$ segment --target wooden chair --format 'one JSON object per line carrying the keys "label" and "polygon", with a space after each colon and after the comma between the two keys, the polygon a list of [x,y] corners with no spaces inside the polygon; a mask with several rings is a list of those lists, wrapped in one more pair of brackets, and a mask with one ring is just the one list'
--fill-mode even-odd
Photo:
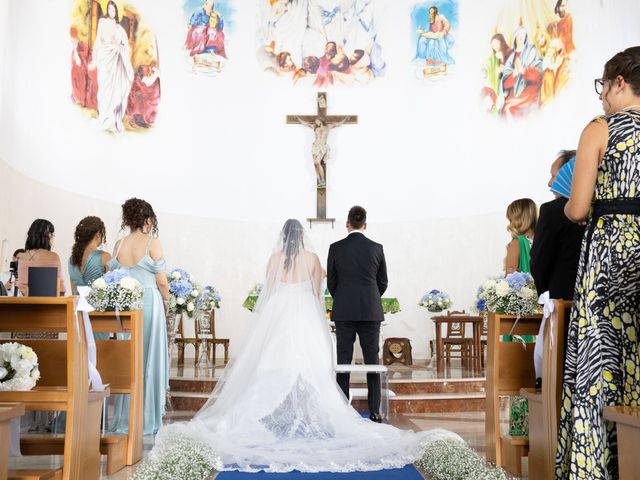
{"label": "wooden chair", "polygon": [[615,407],[605,407],[604,412],[604,418],[612,422],[616,422],[618,452],[619,480],[630,480],[638,478],[638,472],[640,472],[640,457],[638,454],[638,446],[640,443],[640,407],[630,407],[619,406]]}
{"label": "wooden chair", "polygon": [[[468,366],[472,354],[473,342],[471,338],[465,337],[465,324],[461,322],[460,323],[452,322],[447,322],[447,334],[443,338],[444,356],[447,366],[450,366],[451,358],[460,358],[463,367]],[[466,311],[462,310],[460,311],[448,311],[446,316],[458,315],[464,315]]]}
{"label": "wooden chair", "polygon": [[[178,360],[177,362],[178,366],[184,365],[186,345],[192,345],[195,350],[195,362],[199,357],[200,342],[198,338],[194,337],[186,337],[184,325],[185,319],[188,318],[184,313],[179,318],[179,322],[177,326],[177,331],[175,339],[175,343],[178,353]],[[199,322],[193,320],[196,324]]]}
{"label": "wooden chair", "polygon": [[109,389],[99,392],[90,390],[89,382],[86,338],[83,324],[75,314],[73,297],[44,298],[14,297],[1,297],[0,302],[0,331],[7,332],[15,331],[65,333],[67,339],[26,339],[19,342],[32,348],[38,354],[41,377],[34,389],[30,391],[0,391],[0,402],[21,402],[28,411],[63,411],[67,413],[64,440],[60,449],[60,441],[51,436],[39,436],[36,442],[21,442],[22,453],[26,455],[63,455],[63,469],[30,470],[30,477],[21,476],[20,471],[9,471],[9,478],[60,478],[64,480],[98,480],[100,476],[100,420],[103,400],[109,395]]}
{"label": "wooden chair", "polygon": [[[204,338],[205,347],[209,358],[212,364],[215,364],[215,349],[218,345],[222,345],[224,349],[224,364],[228,364],[228,354],[230,339],[217,338],[215,332],[215,308],[208,312],[204,312],[205,317],[205,323],[209,325],[204,329],[201,323],[198,319],[194,319],[195,329],[195,337],[185,337],[185,331],[184,326],[185,316],[183,315],[178,327],[177,334],[175,342],[178,349],[178,365],[184,365],[185,349],[187,345],[193,345],[195,352],[195,361],[196,363],[200,355],[201,342]],[[209,322],[206,321],[208,315]]]}
{"label": "wooden chair", "polygon": [[485,436],[486,440],[486,456],[489,461],[519,477],[521,473],[521,457],[528,455],[528,439],[523,437],[511,437],[500,432],[500,396],[519,395],[521,388],[535,388],[535,374],[533,360],[534,343],[508,342],[501,342],[501,335],[538,335],[542,315],[524,316],[518,319],[512,315],[489,313],[488,320],[486,390]]}
{"label": "wooden chair", "polygon": [[7,480],[8,470],[8,462],[10,441],[11,423],[13,419],[18,418],[24,414],[25,408],[23,404],[15,403],[2,403],[0,406],[0,480]]}
{"label": "wooden chair", "polygon": [[[230,341],[229,339],[221,338],[216,338],[215,327],[215,310],[211,310],[210,315],[209,332],[210,338],[207,338],[207,354],[212,364],[215,364],[215,353],[217,345],[222,345],[224,350],[224,364],[226,365],[228,362],[228,353]],[[200,333],[199,328],[196,332]],[[201,333],[206,334],[206,331]]]}
{"label": "wooden chair", "polygon": [[529,477],[542,480],[555,480],[555,461],[557,446],[557,435],[559,426],[564,367],[565,343],[568,327],[568,322],[572,306],[572,302],[560,300],[554,300],[555,308],[550,321],[545,322],[544,337],[542,375],[542,392],[534,389],[522,389],[521,394],[529,401]]}
{"label": "wooden chair", "polygon": [[390,365],[395,363],[399,363],[405,365],[413,365],[412,354],[412,348],[409,338],[391,337],[384,340],[383,353],[383,365]]}

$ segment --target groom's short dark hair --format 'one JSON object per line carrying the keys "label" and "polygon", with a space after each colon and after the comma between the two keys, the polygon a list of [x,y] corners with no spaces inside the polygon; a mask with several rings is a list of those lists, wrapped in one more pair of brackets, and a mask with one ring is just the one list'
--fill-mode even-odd
{"label": "groom's short dark hair", "polygon": [[360,206],[355,206],[350,209],[348,216],[348,221],[352,228],[357,230],[361,229],[366,222],[366,218],[367,214],[365,209]]}

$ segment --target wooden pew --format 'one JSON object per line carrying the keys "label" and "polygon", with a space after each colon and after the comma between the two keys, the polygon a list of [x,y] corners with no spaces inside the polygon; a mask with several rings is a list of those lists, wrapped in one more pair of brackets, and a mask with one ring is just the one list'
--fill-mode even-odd
{"label": "wooden pew", "polygon": [[605,407],[604,412],[604,418],[612,422],[616,422],[618,454],[619,476],[619,480],[630,480],[637,479],[640,471],[640,455],[638,455],[638,445],[640,445],[640,407],[633,407],[618,406],[614,407]]}
{"label": "wooden pew", "polygon": [[[555,480],[555,463],[563,383],[565,344],[572,302],[554,299],[555,307],[550,321],[545,324],[543,351],[542,378],[542,391],[536,391],[532,389],[522,389],[521,393],[529,402],[529,477],[542,480]],[[553,335],[553,346],[551,339]]]}
{"label": "wooden pew", "polygon": [[0,331],[8,332],[15,331],[34,333],[48,332],[66,334],[66,339],[25,339],[18,342],[32,347],[38,356],[41,379],[32,391],[0,391],[0,402],[21,402],[27,410],[66,411],[66,430],[62,452],[54,436],[45,436],[22,454],[63,454],[63,465],[61,469],[23,472],[30,475],[25,477],[19,470],[9,472],[9,478],[60,478],[64,480],[96,480],[100,478],[100,421],[102,402],[109,394],[108,388],[101,392],[89,390],[87,348],[83,322],[74,313],[74,297],[43,298],[33,297],[0,297]]}
{"label": "wooden pew", "polygon": [[[144,380],[143,361],[143,311],[119,311],[120,322],[114,312],[90,312],[90,319],[94,333],[130,333],[130,339],[96,340],[97,368],[101,375],[103,383],[109,385],[111,394],[130,394],[130,404],[129,427],[127,435],[111,434],[102,434],[100,442],[100,453],[106,456],[106,473],[108,477],[128,465],[134,465],[142,459],[143,449],[143,428],[144,412],[143,389]],[[29,435],[21,441],[22,450],[34,454],[40,454],[40,446],[46,436],[42,435]],[[62,454],[64,447],[64,437],[49,438],[48,444],[53,452],[53,445],[57,444],[57,453]]]}
{"label": "wooden pew", "polygon": [[486,454],[488,460],[517,476],[521,476],[521,457],[528,455],[528,439],[524,437],[511,437],[500,432],[500,396],[520,395],[520,388],[535,388],[535,375],[533,359],[534,343],[510,342],[500,342],[501,335],[538,335],[542,315],[524,316],[516,321],[516,317],[512,315],[489,313],[488,320],[486,386],[486,409],[485,420]]}
{"label": "wooden pew", "polygon": [[143,312],[138,310],[119,312],[120,322],[114,312],[91,312],[90,317],[94,333],[119,332],[120,324],[123,332],[130,333],[130,339],[126,340],[113,339],[96,341],[97,351],[97,367],[104,383],[109,385],[112,394],[130,394],[129,428],[127,436],[119,435],[104,435],[101,440],[101,452],[107,456],[107,475],[111,475],[126,465],[134,465],[142,459],[143,451],[144,405],[143,391],[144,383],[143,354]]}
{"label": "wooden pew", "polygon": [[7,480],[9,448],[11,427],[11,421],[15,418],[21,417],[25,411],[24,405],[16,403],[5,403],[0,405],[0,480]]}

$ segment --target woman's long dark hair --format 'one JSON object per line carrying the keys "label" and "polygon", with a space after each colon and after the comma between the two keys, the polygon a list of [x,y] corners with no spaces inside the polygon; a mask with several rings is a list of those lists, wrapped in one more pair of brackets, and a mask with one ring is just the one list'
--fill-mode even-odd
{"label": "woman's long dark hair", "polygon": [[96,234],[100,234],[104,242],[106,235],[106,229],[104,223],[99,217],[93,216],[89,216],[82,219],[76,227],[74,237],[74,244],[72,248],[71,261],[72,264],[80,268],[81,266],[83,255],[87,245],[92,241]]}
{"label": "woman's long dark hair", "polygon": [[25,244],[25,250],[29,251],[30,250],[42,249],[50,251],[51,249],[51,237],[55,230],[53,224],[49,221],[45,219],[35,219],[28,230],[27,237]]}
{"label": "woman's long dark hair", "polygon": [[298,220],[294,219],[290,219],[285,222],[282,230],[283,250],[285,254],[284,270],[289,271],[293,261],[297,255],[304,247],[304,229]]}

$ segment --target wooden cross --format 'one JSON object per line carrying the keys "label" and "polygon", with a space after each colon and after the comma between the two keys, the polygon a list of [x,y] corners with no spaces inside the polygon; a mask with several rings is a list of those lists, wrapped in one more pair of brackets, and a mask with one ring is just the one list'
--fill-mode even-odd
{"label": "wooden cross", "polygon": [[[343,124],[358,124],[358,117],[355,115],[327,115],[327,96],[326,92],[317,92],[317,115],[286,115],[286,124],[295,124],[308,126],[313,128],[316,121],[320,120],[323,124],[331,129]],[[324,181],[317,184],[317,217],[308,219],[311,228],[314,222],[323,223],[331,222],[333,228],[335,218],[327,218],[326,213],[326,158],[322,158],[321,165]],[[313,156],[317,155],[317,151],[313,151]],[[326,146],[326,134],[324,140]],[[316,148],[314,141],[314,149]]]}

